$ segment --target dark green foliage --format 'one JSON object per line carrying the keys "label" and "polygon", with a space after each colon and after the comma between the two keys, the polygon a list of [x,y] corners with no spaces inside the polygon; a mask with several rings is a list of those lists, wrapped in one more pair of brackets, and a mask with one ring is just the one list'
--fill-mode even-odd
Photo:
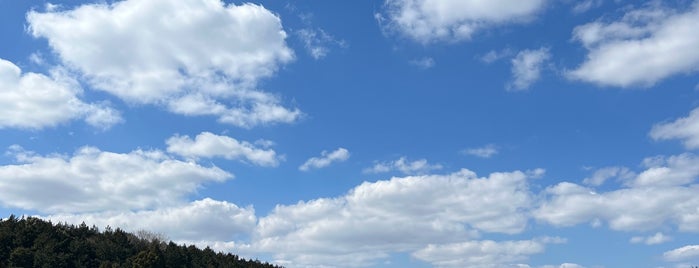
{"label": "dark green foliage", "polygon": [[62,224],[55,225],[50,222],[35,218],[18,218],[13,215],[6,220],[0,219],[0,268],[13,267],[67,267],[98,267],[102,268],[149,267],[157,268],[162,267],[192,268],[197,267],[223,267],[234,268],[279,267],[266,263],[242,259],[235,255],[215,252],[208,247],[202,250],[194,246],[178,245],[173,242],[168,242],[163,241],[163,236],[140,231],[135,235],[119,229],[114,230],[108,226],[102,233],[95,227],[89,227],[83,223],[78,226]]}
{"label": "dark green foliage", "polygon": [[30,249],[22,247],[18,248],[14,249],[10,255],[9,260],[9,265],[13,267],[34,267],[34,253]]}

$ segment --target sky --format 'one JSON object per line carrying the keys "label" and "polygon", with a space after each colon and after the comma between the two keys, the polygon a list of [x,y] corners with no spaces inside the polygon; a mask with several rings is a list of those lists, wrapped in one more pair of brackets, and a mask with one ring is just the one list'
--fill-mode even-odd
{"label": "sky", "polygon": [[29,215],[61,222],[157,232],[173,240],[292,267],[532,267],[549,268],[604,267],[688,267],[699,264],[699,40],[699,1],[505,0],[241,1],[201,0],[41,1],[0,0],[0,216]]}

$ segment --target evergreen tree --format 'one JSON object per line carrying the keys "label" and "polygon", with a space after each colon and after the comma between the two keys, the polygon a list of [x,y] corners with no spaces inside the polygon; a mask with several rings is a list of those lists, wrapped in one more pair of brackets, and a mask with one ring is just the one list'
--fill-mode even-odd
{"label": "evergreen tree", "polygon": [[266,263],[242,259],[233,254],[216,252],[210,248],[200,249],[194,246],[178,245],[171,241],[167,243],[163,235],[147,232],[140,232],[132,234],[119,229],[114,230],[109,226],[102,232],[95,226],[89,227],[84,223],[77,226],[64,224],[56,224],[36,218],[18,218],[13,215],[6,219],[0,219],[0,268],[11,267],[44,267],[48,268],[89,267],[112,268],[150,267],[154,268],[167,267],[197,268],[202,267],[238,267],[255,268],[279,267]]}

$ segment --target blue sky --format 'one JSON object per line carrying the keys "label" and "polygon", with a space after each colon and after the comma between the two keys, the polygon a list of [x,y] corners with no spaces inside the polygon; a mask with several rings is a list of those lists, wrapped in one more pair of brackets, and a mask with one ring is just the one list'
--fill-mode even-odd
{"label": "blue sky", "polygon": [[178,242],[207,246],[292,267],[685,267],[699,264],[699,156],[694,154],[699,147],[699,34],[699,1],[578,1],[556,0],[491,1],[467,0],[285,1],[153,0],[149,1],[0,1],[0,151],[0,215],[23,214],[61,221],[159,232]]}

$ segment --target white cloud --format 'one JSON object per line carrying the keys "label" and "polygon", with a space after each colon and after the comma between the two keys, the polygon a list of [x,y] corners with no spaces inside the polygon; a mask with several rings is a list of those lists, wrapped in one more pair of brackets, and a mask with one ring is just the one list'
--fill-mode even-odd
{"label": "white cloud", "polygon": [[313,20],[314,14],[310,12],[301,12],[294,4],[286,4],[284,8],[293,13],[295,13],[301,21],[303,25],[301,29],[294,31],[294,37],[298,38],[304,46],[307,53],[316,60],[322,59],[328,55],[333,48],[345,48],[348,46],[346,41],[337,38],[328,33],[324,29],[313,26]]}
{"label": "white cloud", "polygon": [[606,167],[595,171],[592,176],[584,179],[582,183],[593,186],[599,186],[605,183],[609,179],[614,178],[618,178],[624,180],[628,180],[636,176],[635,174],[626,167]]}
{"label": "white cloud", "polygon": [[651,138],[658,140],[681,139],[686,149],[695,149],[699,148],[699,108],[696,108],[690,112],[689,116],[678,119],[672,122],[656,124],[650,132]]}
{"label": "white cloud", "polygon": [[541,73],[541,69],[545,66],[543,66],[551,57],[550,53],[548,48],[540,48],[536,50],[524,50],[519,52],[512,61],[512,67],[511,71],[514,79],[507,85],[507,90],[518,91],[527,90],[532,84],[540,79]]}
{"label": "white cloud", "polygon": [[668,261],[676,262],[679,261],[694,260],[699,259],[699,245],[688,245],[683,247],[675,249],[668,251],[663,254],[663,258]]}
{"label": "white cloud", "polygon": [[480,60],[484,62],[485,63],[489,64],[504,58],[509,57],[513,55],[513,51],[510,49],[504,49],[500,51],[492,50],[480,57]]}
{"label": "white cloud", "polygon": [[463,153],[470,155],[471,155],[482,158],[489,158],[497,154],[498,154],[498,149],[495,145],[491,144],[489,144],[482,147],[476,148],[472,148],[464,150]]}
{"label": "white cloud", "polygon": [[569,78],[593,83],[605,86],[629,87],[638,86],[651,86],[659,81],[674,75],[699,71],[699,50],[695,49],[699,44],[699,35],[695,35],[695,25],[699,24],[699,3],[694,3],[687,11],[681,12],[664,7],[660,1],[651,1],[645,7],[628,11],[619,21],[607,22],[601,20],[576,27],[573,33],[573,39],[582,43],[589,51],[585,61],[574,70],[567,72]]}
{"label": "white cloud", "polygon": [[131,103],[160,105],[176,113],[188,115],[217,115],[221,122],[243,127],[282,122],[286,123],[295,121],[301,114],[299,110],[282,107],[278,97],[255,89],[258,80],[273,75],[279,67],[293,59],[293,52],[285,45],[286,36],[278,16],[261,6],[252,4],[226,5],[219,0],[188,0],[176,1],[160,0],[146,1],[128,0],[109,4],[89,4],[65,11],[28,12],[29,31],[33,36],[47,38],[50,46],[58,55],[64,65],[81,73],[94,88],[108,92]]}
{"label": "white cloud", "polygon": [[657,229],[667,225],[676,226],[680,231],[693,232],[698,232],[699,228],[696,224],[699,219],[699,211],[695,208],[699,207],[699,185],[694,183],[699,175],[699,158],[686,154],[671,157],[646,160],[647,169],[626,183],[629,187],[622,188],[605,192],[598,192],[594,189],[585,187],[572,183],[564,182],[548,188],[545,192],[545,201],[534,211],[533,215],[536,219],[558,226],[570,226],[582,223],[593,223],[598,225],[606,222],[612,230],[633,231],[647,231]]}
{"label": "white cloud", "polygon": [[24,150],[18,146],[12,146],[7,154],[16,158],[17,164],[0,166],[0,203],[5,206],[51,213],[72,213],[114,210],[149,209],[177,204],[188,194],[195,192],[203,183],[230,179],[232,175],[216,167],[204,167],[193,163],[176,160],[157,150],[150,151],[136,150],[129,153],[121,153],[105,152],[93,147],[83,147],[71,156],[55,155],[42,156]]}
{"label": "white cloud", "polygon": [[263,139],[259,139],[255,141],[254,144],[259,146],[263,148],[269,148],[277,144],[273,141]]}
{"label": "white cloud", "polygon": [[299,170],[304,171],[308,171],[311,169],[317,169],[326,167],[335,162],[342,162],[347,160],[351,156],[348,150],[344,148],[339,148],[334,151],[330,152],[322,151],[320,157],[313,157],[309,159],[303,164],[299,168]]}
{"label": "white cloud", "polygon": [[370,183],[366,182],[349,191],[346,195],[335,198],[323,198],[286,206],[279,205],[267,216],[260,219],[251,245],[256,251],[273,253],[276,259],[290,267],[301,267],[342,264],[348,267],[370,265],[392,253],[420,250],[430,244],[445,244],[469,241],[481,231],[487,232],[513,234],[523,232],[528,222],[527,210],[533,203],[527,184],[529,174],[524,172],[494,173],[487,177],[479,178],[468,169],[453,174],[414,176]]}
{"label": "white cloud", "polygon": [[695,197],[697,191],[696,187],[676,187],[664,189],[658,188],[640,188],[622,189],[605,193],[597,194],[588,189],[575,185],[560,184],[550,189],[554,191],[562,191],[565,187],[569,191],[577,191],[573,192],[554,193],[552,199],[540,207],[533,215],[537,218],[557,226],[570,226],[586,222],[592,223],[600,221],[606,221],[611,229],[627,231],[646,231],[659,228],[666,224],[677,224],[682,231],[695,231],[699,230],[694,222],[699,218],[699,213],[688,206],[699,205],[699,199]]}
{"label": "white cloud", "polygon": [[573,263],[564,263],[562,264],[557,266],[549,265],[542,266],[539,268],[584,268],[586,267]]}
{"label": "white cloud", "polygon": [[256,165],[273,167],[279,165],[279,158],[274,150],[257,148],[255,145],[245,141],[241,142],[231,137],[218,135],[208,132],[202,132],[196,136],[194,140],[187,136],[173,136],[166,141],[168,146],[167,151],[184,157],[197,159],[198,158],[205,158],[222,157],[226,159],[233,160],[244,159],[245,161]]}
{"label": "white cloud", "polygon": [[564,263],[559,266],[561,268],[586,268],[583,266],[578,264],[572,263]]}
{"label": "white cloud", "polygon": [[672,240],[672,237],[665,235],[659,232],[654,235],[646,238],[644,242],[644,243],[648,245],[652,245],[664,243]]}
{"label": "white cloud", "polygon": [[35,52],[31,54],[30,55],[28,58],[31,63],[41,66],[45,65],[45,60],[43,56],[40,52]]}
{"label": "white cloud", "polygon": [[422,69],[429,69],[435,66],[435,64],[436,64],[434,59],[430,57],[424,57],[426,58],[415,59],[410,61],[409,63],[414,66],[418,67]]}
{"label": "white cloud", "polygon": [[495,26],[528,21],[544,8],[546,0],[524,0],[515,2],[502,0],[386,0],[383,14],[376,15],[382,27],[386,30],[399,33],[418,42],[425,43],[444,41],[450,42],[468,40],[478,31]]}
{"label": "white cloud", "polygon": [[90,125],[101,129],[106,130],[117,124],[123,123],[124,119],[121,117],[121,113],[113,108],[109,107],[107,103],[99,103],[95,104],[93,103],[82,107],[84,110],[85,116],[84,121]]}
{"label": "white cloud", "polygon": [[590,10],[594,8],[600,7],[604,2],[603,0],[585,0],[581,1],[573,1],[575,4],[572,10],[573,10],[574,13],[583,13]]}
{"label": "white cloud", "polygon": [[630,240],[631,243],[643,243],[647,245],[650,245],[661,244],[672,240],[672,238],[660,232],[657,232],[656,234],[647,237],[639,236],[632,237]]}
{"label": "white cloud", "polygon": [[424,248],[413,253],[412,256],[418,259],[429,262],[436,267],[463,267],[486,268],[513,267],[521,267],[521,262],[526,261],[530,255],[538,254],[544,252],[546,243],[557,242],[564,242],[559,239],[544,238],[540,239],[516,241],[508,241],[500,242],[488,240],[480,241],[472,241],[440,245],[431,244]]}
{"label": "white cloud", "polygon": [[672,186],[688,184],[694,182],[699,174],[699,158],[692,154],[685,153],[680,155],[667,157],[654,157],[644,159],[644,165],[648,168],[639,174],[634,180],[629,183],[633,186]]}
{"label": "white cloud", "polygon": [[275,97],[272,101],[268,101],[252,104],[252,107],[232,108],[221,114],[219,120],[221,122],[247,128],[254,126],[275,123],[291,123],[302,117],[303,115],[300,110],[296,109],[290,110],[279,105]]}
{"label": "white cloud", "polygon": [[317,60],[326,57],[329,52],[332,46],[346,47],[346,42],[342,40],[339,40],[327,33],[323,29],[317,28],[305,28],[295,32],[296,34],[303,43],[305,48],[311,57]]}
{"label": "white cloud", "polygon": [[443,168],[441,164],[429,164],[427,160],[425,159],[416,160],[411,162],[405,157],[402,157],[394,161],[386,162],[381,162],[375,163],[374,167],[367,168],[362,171],[365,173],[385,173],[394,171],[398,171],[402,173],[407,175],[418,174],[424,174],[435,170],[439,170]]}
{"label": "white cloud", "polygon": [[257,219],[253,208],[241,208],[231,203],[206,198],[179,206],[159,208],[153,210],[131,211],[109,211],[96,213],[78,214],[61,214],[51,215],[44,217],[55,222],[65,222],[75,224],[79,224],[83,222],[100,227],[115,226],[131,232],[142,230],[165,234],[174,241],[233,241],[237,236],[249,234],[255,227]]}
{"label": "white cloud", "polygon": [[36,73],[23,73],[18,66],[6,60],[0,59],[0,83],[2,87],[0,94],[0,128],[16,128],[39,129],[56,125],[78,119],[83,119],[90,125],[102,129],[106,129],[123,121],[119,113],[105,104],[97,103],[85,103],[78,97],[83,93],[80,85],[59,69],[52,70],[50,76]]}

